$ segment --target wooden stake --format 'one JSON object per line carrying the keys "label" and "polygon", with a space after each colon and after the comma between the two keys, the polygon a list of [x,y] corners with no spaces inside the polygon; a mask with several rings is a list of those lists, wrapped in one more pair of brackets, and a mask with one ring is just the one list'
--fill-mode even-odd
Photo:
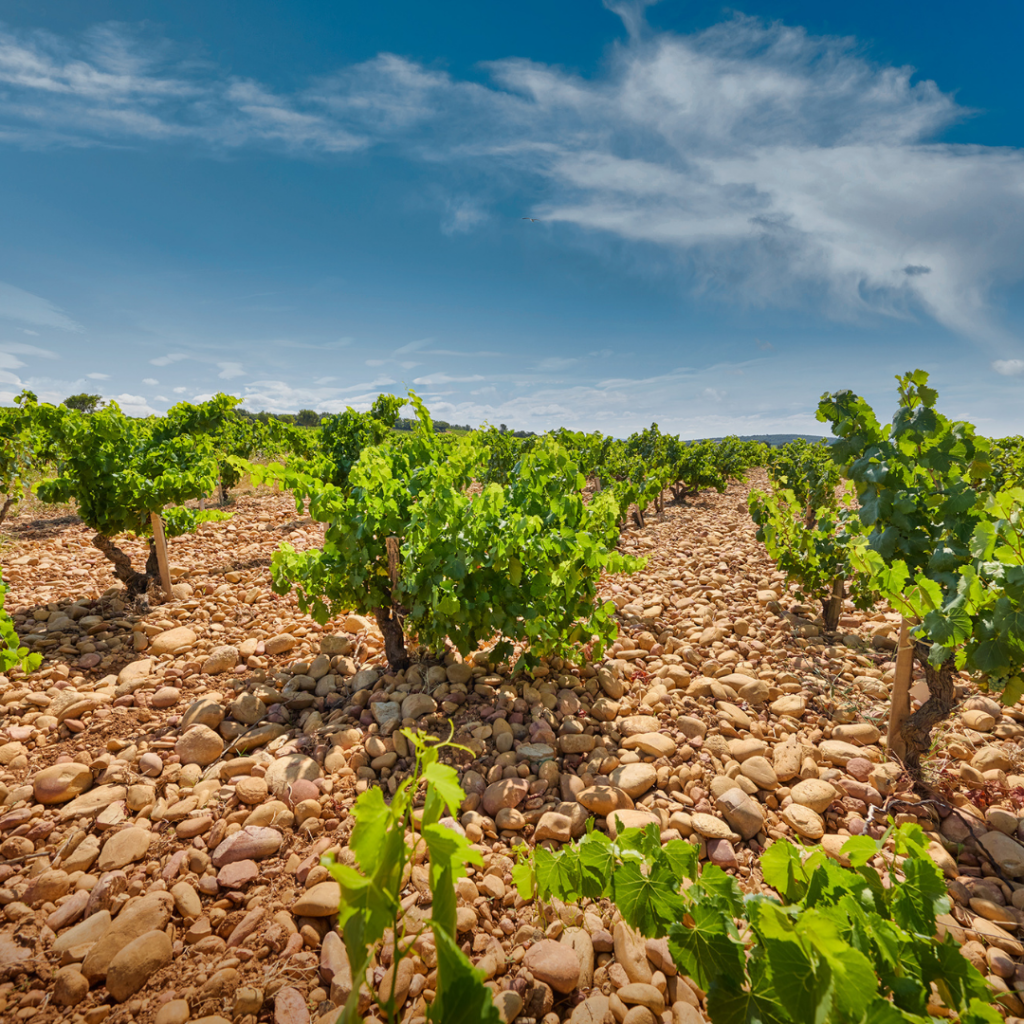
{"label": "wooden stake", "polygon": [[902,617],[894,680],[891,699],[887,738],[889,754],[901,760],[905,759],[907,748],[901,734],[902,725],[910,715],[910,690],[912,678],[913,656],[913,647],[910,639],[908,620]]}
{"label": "wooden stake", "polygon": [[171,581],[165,536],[161,517],[155,512],[151,512],[151,522],[162,587],[167,597],[170,598],[172,594],[171,587]]}

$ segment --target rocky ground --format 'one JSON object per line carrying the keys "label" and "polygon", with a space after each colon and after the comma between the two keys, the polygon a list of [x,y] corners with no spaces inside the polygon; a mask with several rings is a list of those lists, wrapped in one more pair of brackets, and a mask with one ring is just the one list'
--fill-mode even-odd
{"label": "rocky ground", "polygon": [[[459,822],[485,859],[459,886],[458,923],[467,953],[486,971],[506,1020],[698,1024],[703,993],[676,975],[664,943],[640,941],[607,905],[535,906],[520,899],[511,883],[511,846],[522,841],[559,845],[615,811],[628,825],[656,822],[665,838],[686,837],[751,890],[759,885],[758,855],[772,838],[799,836],[835,857],[847,834],[880,833],[887,812],[933,834],[932,854],[947,876],[953,909],[941,922],[998,990],[1024,992],[1019,931],[1024,925],[1021,739],[1024,715],[967,689],[928,766],[939,799],[921,804],[885,754],[883,733],[899,617],[846,612],[835,644],[825,644],[813,609],[797,604],[755,540],[743,485],[668,509],[622,539],[625,549],[650,556],[643,573],[604,582],[620,609],[621,637],[601,663],[576,667],[554,660],[530,677],[511,678],[482,654],[389,676],[381,665],[381,638],[366,619],[348,614],[321,628],[269,589],[269,557],[283,539],[300,548],[318,543],[320,527],[297,518],[291,499],[270,493],[239,498],[234,518],[171,542],[174,600],[150,609],[126,606],[88,532],[66,513],[8,524],[2,553],[8,604],[24,642],[46,656],[39,671],[0,680],[0,1018],[13,1021],[125,1022],[330,1022],[353,985],[343,945],[332,927],[339,895],[318,859],[329,851],[344,857],[353,799],[370,785],[392,790],[410,764],[402,724],[455,737],[478,755],[460,766],[467,798]],[[432,995],[434,948],[422,938],[398,972],[404,1020],[421,1021]],[[423,867],[415,866],[404,903],[409,917],[430,913]],[[390,946],[383,947],[366,993],[366,1016],[373,1020],[372,994],[390,988]],[[141,563],[143,546],[125,544]]]}

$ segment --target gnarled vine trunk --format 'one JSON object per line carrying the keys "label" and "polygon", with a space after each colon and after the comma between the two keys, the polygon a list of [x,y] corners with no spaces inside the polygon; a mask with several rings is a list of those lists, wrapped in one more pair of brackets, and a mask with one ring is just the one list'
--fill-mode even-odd
{"label": "gnarled vine trunk", "polygon": [[822,601],[824,628],[826,633],[833,634],[837,631],[842,609],[843,601],[845,597],[845,578],[837,577],[833,584],[831,596],[827,599]]}
{"label": "gnarled vine trunk", "polygon": [[125,584],[129,598],[146,594],[151,583],[159,581],[159,569],[155,547],[151,541],[144,572],[139,572],[132,567],[130,557],[113,543],[111,539],[98,533],[91,542],[109,560],[113,563],[115,577]]}
{"label": "gnarled vine trunk", "polygon": [[911,777],[917,781],[921,780],[921,759],[930,750],[932,728],[946,719],[951,713],[955,699],[954,666],[950,660],[937,669],[928,662],[929,644],[920,640],[914,640],[914,654],[923,667],[930,695],[927,701],[904,721],[900,734],[906,746],[904,764]]}
{"label": "gnarled vine trunk", "polygon": [[15,496],[12,495],[7,497],[0,509],[0,524],[3,523],[12,505],[15,501]]}
{"label": "gnarled vine trunk", "polygon": [[393,609],[375,608],[373,613],[380,629],[384,640],[385,653],[390,671],[396,673],[408,667],[411,661],[406,650],[404,632],[398,614]]}
{"label": "gnarled vine trunk", "polygon": [[[374,608],[374,615],[384,639],[386,656],[391,672],[396,673],[408,667],[410,661],[405,645],[404,630],[401,621],[400,611],[392,599],[392,606],[388,608]],[[390,536],[385,539],[388,564],[388,574],[391,585],[391,594],[395,594],[398,588],[400,575],[400,542],[398,536]]]}

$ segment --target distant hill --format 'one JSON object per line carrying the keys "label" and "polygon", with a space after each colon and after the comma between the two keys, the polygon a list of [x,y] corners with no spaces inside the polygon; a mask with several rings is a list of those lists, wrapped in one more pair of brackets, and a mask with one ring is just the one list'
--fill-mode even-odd
{"label": "distant hill", "polygon": [[[759,441],[774,447],[779,447],[797,439],[803,439],[811,442],[824,441],[831,444],[835,439],[834,437],[796,434],[781,434],[747,435],[739,435],[741,441]],[[717,442],[724,440],[723,436],[710,439]]]}

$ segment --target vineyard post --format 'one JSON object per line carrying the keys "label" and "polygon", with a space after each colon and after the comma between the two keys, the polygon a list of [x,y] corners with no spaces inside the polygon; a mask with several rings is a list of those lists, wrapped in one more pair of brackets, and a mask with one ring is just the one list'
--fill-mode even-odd
{"label": "vineyard post", "polygon": [[150,512],[151,522],[162,587],[167,597],[171,598],[171,581],[166,542],[162,520],[159,514],[155,512]]}
{"label": "vineyard post", "polygon": [[895,676],[891,698],[887,737],[887,747],[889,754],[901,760],[905,759],[907,751],[906,743],[901,734],[903,724],[910,715],[910,691],[914,654],[914,650],[909,634],[908,620],[904,616],[901,621],[901,625],[895,671]]}

